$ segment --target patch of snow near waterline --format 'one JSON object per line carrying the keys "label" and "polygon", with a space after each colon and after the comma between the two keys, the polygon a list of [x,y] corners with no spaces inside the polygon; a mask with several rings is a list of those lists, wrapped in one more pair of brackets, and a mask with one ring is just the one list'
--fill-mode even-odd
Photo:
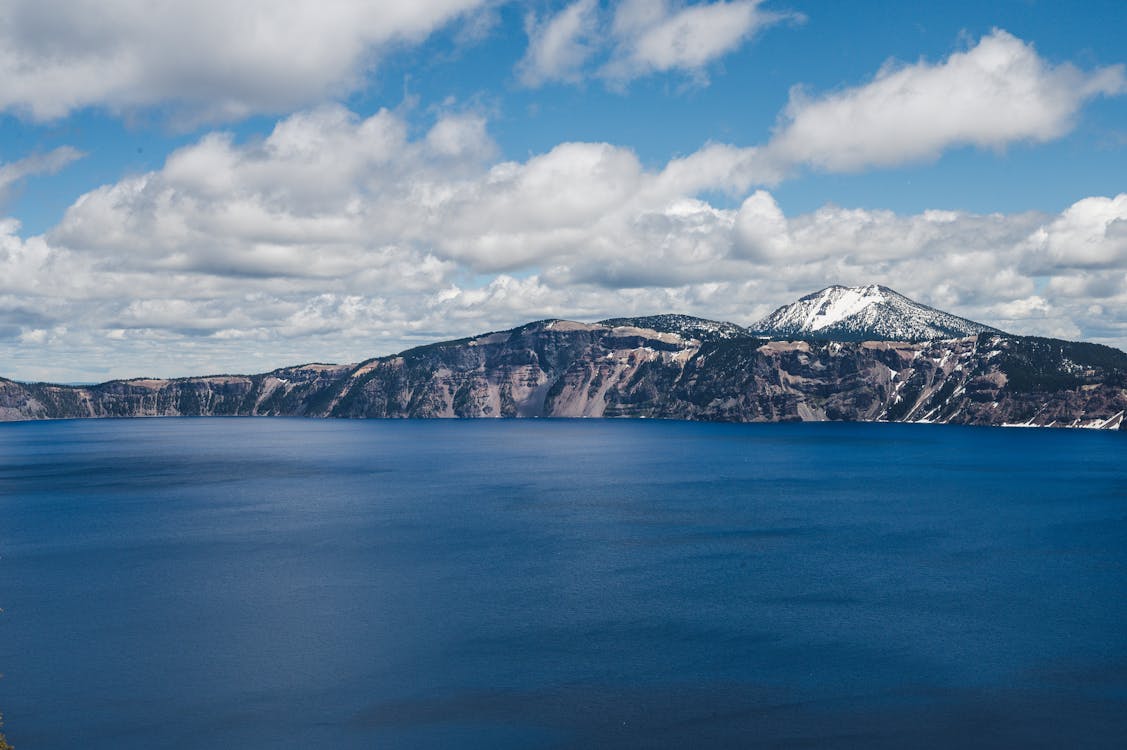
{"label": "patch of snow near waterline", "polygon": [[1097,419],[1087,424],[1080,426],[1089,429],[1113,429],[1121,424],[1125,414],[1124,410],[1110,417],[1105,420]]}
{"label": "patch of snow near waterline", "polygon": [[931,423],[931,417],[937,412],[938,412],[940,407],[936,407],[931,410],[927,412],[924,416],[916,420],[914,420],[921,423]]}
{"label": "patch of snow near waterline", "polygon": [[1046,425],[1034,424],[1032,419],[1022,423],[1002,423],[1001,427],[1026,428],[1051,427],[1070,429],[1108,430],[1117,428],[1123,421],[1126,413],[1122,411],[1106,419],[1095,419],[1083,422],[1078,418],[1067,424],[1062,424],[1054,420]]}

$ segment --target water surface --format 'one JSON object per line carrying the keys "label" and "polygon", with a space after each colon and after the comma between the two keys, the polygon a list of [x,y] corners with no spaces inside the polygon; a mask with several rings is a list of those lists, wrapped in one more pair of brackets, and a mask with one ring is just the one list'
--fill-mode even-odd
{"label": "water surface", "polygon": [[1127,747],[1127,434],[900,425],[720,425],[643,421],[323,421],[260,418],[73,421],[0,425],[0,703],[9,739],[19,748],[343,748],[732,747]]}

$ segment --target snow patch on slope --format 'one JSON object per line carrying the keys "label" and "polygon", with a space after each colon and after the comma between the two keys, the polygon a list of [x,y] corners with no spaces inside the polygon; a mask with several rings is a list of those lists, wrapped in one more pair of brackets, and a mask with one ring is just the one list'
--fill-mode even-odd
{"label": "snow patch on slope", "polygon": [[870,285],[862,287],[832,286],[801,298],[794,303],[781,307],[748,329],[755,335],[779,339],[804,337],[845,341],[885,340],[900,341],[917,341],[960,338],[986,332],[1001,333],[997,329],[920,304],[884,286]]}
{"label": "snow patch on slope", "polygon": [[809,312],[802,326],[808,330],[820,330],[853,316],[872,304],[885,301],[886,297],[881,293],[879,285],[859,288],[832,288],[821,293],[819,304],[809,306]]}

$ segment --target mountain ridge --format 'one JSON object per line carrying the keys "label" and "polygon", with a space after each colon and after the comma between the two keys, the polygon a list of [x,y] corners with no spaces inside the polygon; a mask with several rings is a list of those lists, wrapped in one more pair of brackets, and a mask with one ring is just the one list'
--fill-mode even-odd
{"label": "mountain ridge", "polygon": [[1102,345],[993,334],[931,342],[849,342],[767,341],[749,336],[702,342],[663,332],[579,324],[573,327],[517,329],[420,347],[355,365],[305,365],[252,375],[218,375],[172,379],[116,380],[94,386],[28,385],[0,378],[0,421],[97,417],[183,416],[293,416],[363,418],[506,417],[639,417],[715,421],[881,421],[967,424],[1122,428],[1127,402],[1127,353]]}
{"label": "mountain ridge", "polygon": [[655,315],[613,318],[599,321],[599,324],[614,327],[633,327],[683,335],[704,340],[733,337],[747,335],[747,329],[734,323],[723,321],[719,321],[676,313],[665,313]]}
{"label": "mountain ridge", "polygon": [[[134,377],[85,387],[0,380],[0,421],[66,418],[164,416],[290,416],[360,418],[511,417],[636,417],[716,421],[776,421],[831,420],[1121,428],[1127,411],[1127,353],[1102,345],[1008,334],[992,329],[947,339],[836,341],[807,337],[784,340],[764,338],[736,324],[677,314],[612,318],[592,324],[549,318],[509,329],[428,344],[353,364],[308,363],[251,375],[225,374],[171,379]],[[822,314],[827,329],[863,309],[881,309],[877,303],[837,294],[838,310],[806,305],[806,323]],[[892,290],[875,289],[883,299]]]}

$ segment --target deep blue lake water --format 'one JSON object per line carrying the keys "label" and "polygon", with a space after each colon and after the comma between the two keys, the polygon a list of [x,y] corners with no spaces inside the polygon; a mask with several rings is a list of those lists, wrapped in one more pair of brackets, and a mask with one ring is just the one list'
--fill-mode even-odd
{"label": "deep blue lake water", "polygon": [[317,421],[290,419],[164,419],[0,424],[0,711],[16,748],[121,748],[958,747],[1124,747],[1127,739],[1127,433],[862,424],[720,425],[643,421]]}

